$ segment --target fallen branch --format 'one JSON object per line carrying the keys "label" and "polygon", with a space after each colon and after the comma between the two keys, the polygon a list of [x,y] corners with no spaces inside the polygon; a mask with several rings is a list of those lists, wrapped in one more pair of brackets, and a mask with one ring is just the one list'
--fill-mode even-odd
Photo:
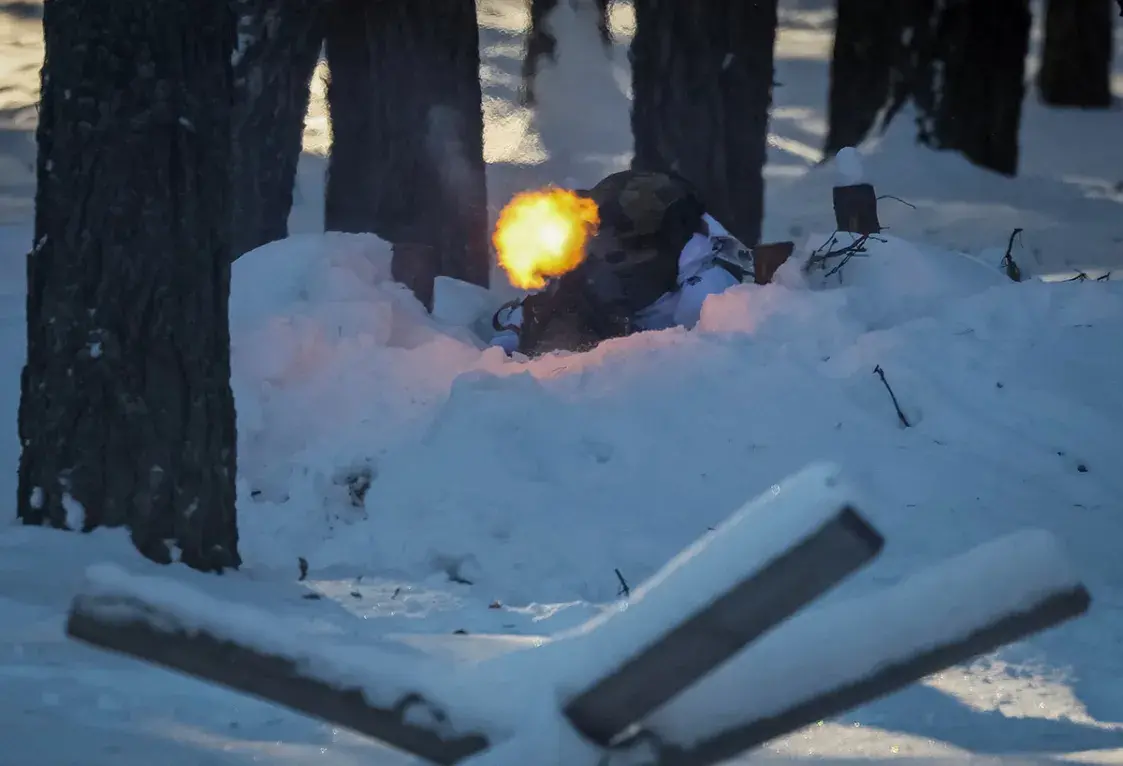
{"label": "fallen branch", "polygon": [[665,750],[657,762],[658,766],[712,766],[818,721],[827,720],[879,698],[888,695],[939,671],[988,653],[1084,613],[1090,604],[1090,597],[1086,589],[1080,586],[1051,595],[1027,609],[997,619],[962,639],[939,644],[905,661],[887,666],[865,678],[841,684],[829,692],[772,717],[723,732],[688,749]]}
{"label": "fallen branch", "polygon": [[886,194],[878,197],[877,198],[878,201],[885,199],[891,199],[899,202],[915,210],[916,206],[900,198],[893,195]]}
{"label": "fallen branch", "polygon": [[[712,766],[814,723],[836,717],[940,671],[1080,616],[1088,610],[1092,597],[1074,574],[1056,538],[1038,530],[1013,533],[928,569],[886,589],[804,614],[779,627],[770,641],[751,647],[721,674],[704,680],[650,720],[648,744],[663,742],[653,762],[659,766]],[[724,726],[705,737],[697,727],[716,719],[744,722]],[[962,607],[949,614],[946,608],[964,593]]]}
{"label": "fallen branch", "polygon": [[[451,765],[488,747],[488,739],[478,734],[445,737],[436,730],[447,726],[447,716],[418,694],[405,695],[389,708],[370,704],[359,687],[343,688],[312,676],[296,658],[286,657],[243,646],[199,628],[182,624],[177,616],[133,597],[121,595],[79,595],[72,603],[66,628],[68,636],[103,649],[108,649],[273,702],[311,716],[375,738],[387,744],[440,765]],[[434,721],[432,729],[418,724],[418,719]],[[419,708],[425,711],[423,716],[414,715]]]}
{"label": "fallen branch", "polygon": [[[1077,268],[1075,276],[1061,281],[1065,282],[1083,282],[1093,278],[1084,271]],[[1094,281],[1099,282],[1107,282],[1111,280],[1112,271],[1106,271],[1106,272],[1095,278]]]}
{"label": "fallen branch", "polygon": [[[867,256],[865,245],[872,235],[862,234],[849,244],[837,250],[830,249],[837,241],[838,230],[831,235],[826,243],[815,250],[804,264],[803,269],[806,274],[816,267],[827,272],[823,275],[824,279],[839,273],[841,281],[841,269],[855,256]],[[841,259],[828,270],[828,264],[835,258]]]}
{"label": "fallen branch", "polygon": [[899,420],[903,427],[907,428],[912,426],[902,410],[881,366],[877,365],[873,372],[878,375],[889,394]]}
{"label": "fallen branch", "polygon": [[1016,237],[1024,230],[1020,228],[1015,228],[1011,233],[1006,251],[1000,265],[1004,270],[1007,276],[1013,281],[1018,282],[1022,282],[1022,273],[1019,267],[1012,257],[1012,252]]}
{"label": "fallen branch", "polygon": [[[785,621],[873,559],[883,547],[883,537],[852,508],[849,494],[827,466],[815,466],[768,490],[681,554],[634,593],[626,611],[614,611],[582,640],[590,660],[583,691],[568,702],[563,711],[577,730],[601,746],[608,746],[631,727],[734,656],[740,650]],[[664,614],[682,615],[678,624],[667,629]]]}
{"label": "fallen branch", "polygon": [[630,594],[631,590],[629,585],[622,574],[618,567],[614,571],[620,585],[620,587],[617,595],[627,598]]}

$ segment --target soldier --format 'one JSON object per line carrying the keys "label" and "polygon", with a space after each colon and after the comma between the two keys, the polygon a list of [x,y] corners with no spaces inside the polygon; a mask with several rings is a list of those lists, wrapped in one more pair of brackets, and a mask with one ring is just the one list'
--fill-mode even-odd
{"label": "soldier", "polygon": [[675,325],[691,327],[697,322],[704,299],[754,276],[752,252],[705,211],[704,203],[689,183],[675,174],[624,170],[606,177],[591,189],[577,191],[597,203],[600,225],[587,247],[585,258],[577,268],[550,282],[542,291],[502,306],[493,318],[496,345],[531,356],[558,350],[583,351],[608,338],[621,337],[637,331],[664,329]]}

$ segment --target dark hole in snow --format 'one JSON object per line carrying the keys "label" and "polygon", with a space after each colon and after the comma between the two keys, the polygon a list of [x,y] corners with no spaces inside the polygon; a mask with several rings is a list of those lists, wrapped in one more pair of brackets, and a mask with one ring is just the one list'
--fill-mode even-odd
{"label": "dark hole in snow", "polygon": [[346,486],[351,506],[358,508],[364,508],[366,495],[376,475],[373,468],[369,463],[364,465],[349,467],[338,472],[333,480],[336,485]]}
{"label": "dark hole in snow", "polygon": [[454,556],[442,555],[436,557],[434,561],[434,567],[444,572],[450,582],[469,586],[474,584],[472,580],[465,576],[464,570],[466,564],[470,564],[471,556]]}

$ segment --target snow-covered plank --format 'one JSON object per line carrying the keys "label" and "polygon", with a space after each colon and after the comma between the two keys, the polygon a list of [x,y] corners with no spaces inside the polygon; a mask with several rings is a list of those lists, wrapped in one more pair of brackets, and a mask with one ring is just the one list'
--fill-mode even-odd
{"label": "snow-covered plank", "polygon": [[645,722],[654,740],[663,742],[659,766],[704,766],[715,764],[817,721],[828,719],[897,690],[924,677],[1081,615],[1090,606],[1090,595],[1074,573],[1059,543],[1047,532],[1029,531],[1010,535],[956,557],[878,593],[800,614],[671,702]]}
{"label": "snow-covered plank", "polygon": [[[364,650],[363,663],[348,664],[328,648],[311,646],[292,634],[291,627],[262,610],[225,603],[175,582],[158,578],[129,576],[115,567],[92,567],[85,588],[71,603],[66,630],[71,638],[249,694],[377,739],[386,744],[438,764],[452,764],[489,747],[485,735],[453,728],[445,709],[411,686],[411,678],[419,684],[428,670],[422,654],[403,646],[397,652],[377,645]],[[386,671],[372,675],[371,667]]]}
{"label": "snow-covered plank", "polygon": [[591,740],[604,746],[752,642],[794,614],[876,556],[884,544],[881,536],[854,509],[854,493],[839,479],[837,466],[816,463],[769,489],[676,557],[616,609],[589,622],[572,641],[573,665],[581,677],[572,681],[577,692],[563,710],[573,725]]}

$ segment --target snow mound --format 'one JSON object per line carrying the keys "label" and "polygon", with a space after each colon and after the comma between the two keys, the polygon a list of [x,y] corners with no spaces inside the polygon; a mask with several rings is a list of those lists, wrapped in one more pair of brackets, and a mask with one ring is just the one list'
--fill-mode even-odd
{"label": "snow mound", "polygon": [[405,288],[390,280],[390,246],[373,235],[330,234],[297,236],[261,247],[235,261],[232,278],[231,325],[233,380],[238,411],[240,469],[252,497],[292,503],[311,509],[320,507],[339,471],[368,470],[370,458],[424,416],[432,403],[445,396],[454,377],[481,359],[480,342],[464,328],[434,320]]}
{"label": "snow mound", "polygon": [[[235,266],[234,366],[239,408],[242,547],[249,564],[291,567],[298,555],[315,567],[356,567],[418,582],[438,582],[511,605],[611,600],[620,587],[616,572],[635,584],[754,495],[813,460],[833,460],[873,493],[873,521],[890,539],[879,576],[934,561],[1029,523],[1057,530],[1057,508],[1109,508],[1123,488],[1108,466],[1118,460],[1123,408],[1113,388],[1123,376],[1123,288],[1114,283],[1012,283],[995,268],[959,254],[883,236],[829,279],[800,266],[828,237],[814,235],[770,286],[743,285],[707,301],[698,329],[644,333],[608,342],[585,354],[553,354],[527,363],[476,347],[462,327],[430,319],[406,291],[388,282],[388,247],[374,238],[336,235],[293,238],[250,254]],[[1108,555],[1102,534],[1081,541],[1075,556]],[[917,526],[915,516],[954,513],[956,524]],[[273,291],[256,309],[248,307],[256,290]],[[907,566],[894,555],[894,542],[911,550]],[[1082,522],[1067,517],[1066,540]],[[902,427],[893,400],[912,427]]]}

